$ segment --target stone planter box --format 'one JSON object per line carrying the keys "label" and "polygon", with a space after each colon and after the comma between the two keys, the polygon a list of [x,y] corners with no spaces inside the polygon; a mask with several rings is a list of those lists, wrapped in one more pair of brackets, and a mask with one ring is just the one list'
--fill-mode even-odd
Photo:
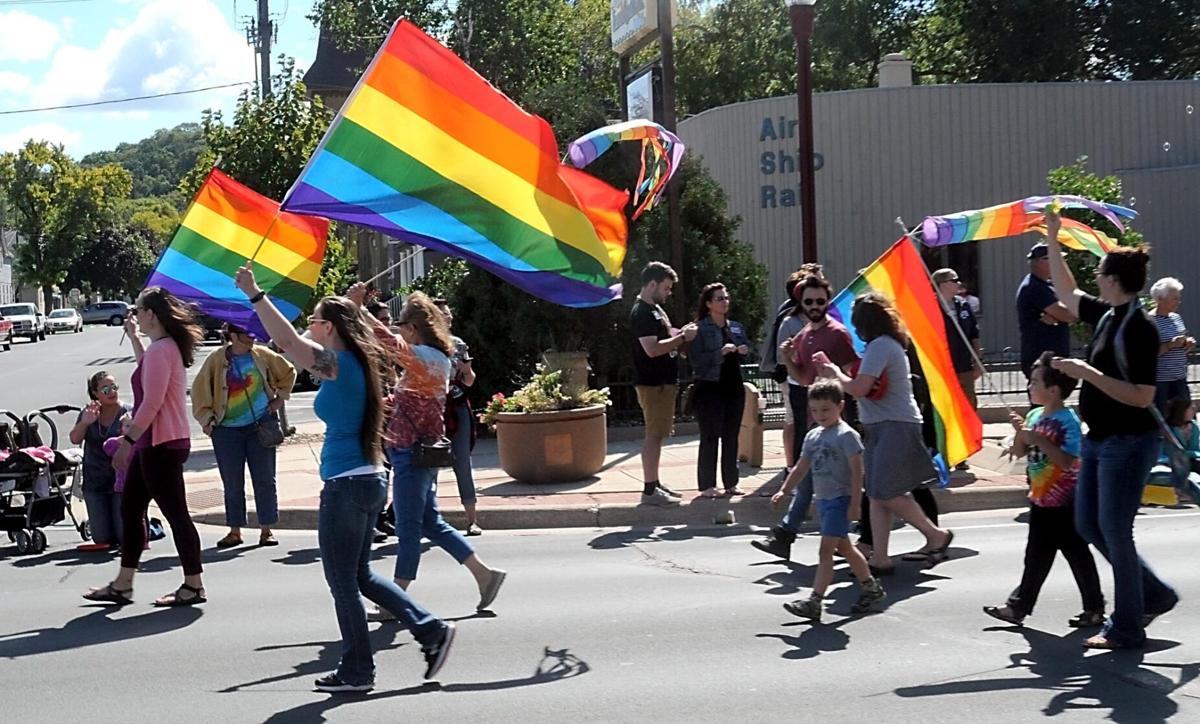
{"label": "stone planter box", "polygon": [[496,429],[500,466],[513,479],[526,483],[561,483],[581,480],[597,473],[603,465],[607,449],[606,406],[595,405],[576,409],[534,413],[501,413],[497,416]]}

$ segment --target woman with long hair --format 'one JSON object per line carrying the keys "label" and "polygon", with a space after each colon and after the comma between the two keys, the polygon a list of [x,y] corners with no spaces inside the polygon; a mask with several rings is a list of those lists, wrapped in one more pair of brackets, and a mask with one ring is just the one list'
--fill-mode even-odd
{"label": "woman with long hair", "polygon": [[873,539],[870,564],[876,574],[887,575],[895,571],[888,553],[888,544],[894,515],[920,530],[927,542],[920,551],[934,561],[944,556],[954,537],[952,531],[939,528],[926,515],[913,497],[912,490],[936,482],[938,475],[922,437],[922,417],[914,397],[909,363],[905,351],[909,344],[908,334],[890,300],[880,294],[872,292],[858,296],[854,303],[851,320],[859,335],[867,344],[857,375],[852,379],[820,353],[813,359],[821,368],[823,376],[838,378],[846,392],[859,399],[859,411],[865,434],[865,492],[870,500],[870,523]]}
{"label": "woman with long hair", "polygon": [[[422,536],[445,551],[472,573],[479,590],[478,610],[487,609],[495,599],[506,576],[506,571],[486,566],[463,535],[444,520],[438,507],[436,493],[436,468],[416,465],[416,447],[422,443],[443,438],[447,390],[451,374],[451,359],[454,349],[446,319],[427,295],[416,291],[409,296],[395,321],[400,334],[394,334],[378,320],[370,318],[376,336],[391,353],[391,361],[404,369],[395,389],[393,410],[385,434],[394,482],[393,499],[398,547],[394,581],[405,590],[416,577],[420,561]],[[372,620],[387,620],[393,612],[385,606],[372,614]],[[359,300],[366,294],[365,286],[357,285],[349,293]]]}
{"label": "woman with long hair", "polygon": [[192,384],[191,393],[193,415],[211,439],[224,491],[226,523],[230,532],[215,545],[223,549],[243,544],[241,528],[247,525],[247,508],[245,494],[245,471],[249,467],[254,493],[260,546],[273,546],[279,544],[270,528],[279,518],[276,485],[276,448],[262,445],[258,433],[260,423],[277,419],[295,383],[296,370],[283,356],[263,345],[258,345],[246,329],[227,323],[222,333],[226,345],[208,356]]}
{"label": "woman with long hair", "polygon": [[[152,499],[169,522],[185,578],[177,590],[154,601],[154,605],[167,607],[196,605],[207,601],[203,585],[199,535],[188,512],[182,468],[190,453],[190,435],[187,416],[187,388],[186,369],[194,362],[194,351],[204,334],[189,308],[162,287],[148,287],[138,297],[134,314],[124,325],[138,361],[131,378],[134,402],[132,419],[113,458],[113,468],[126,471],[121,513],[123,530],[120,572],[112,582],[83,595],[90,600],[123,605],[132,603],[133,579],[148,536],[143,520]],[[151,345],[144,347],[138,332],[150,337]]]}
{"label": "woman with long hair", "polygon": [[[694,377],[693,407],[700,429],[700,442],[697,467],[698,486],[701,496],[711,498],[744,494],[738,486],[738,438],[745,400],[745,392],[740,365],[749,350],[747,337],[741,324],[727,318],[732,298],[723,283],[715,282],[705,286],[700,295],[694,319],[699,330],[687,350]],[[717,491],[718,446],[720,449],[720,469],[724,492]]]}
{"label": "woman with long hair", "polygon": [[104,551],[119,547],[122,537],[121,509],[122,495],[116,485],[116,474],[110,457],[104,452],[103,445],[107,439],[121,436],[122,418],[132,409],[120,399],[119,386],[115,378],[106,371],[101,370],[88,377],[87,384],[88,403],[80,412],[75,425],[68,434],[72,445],[83,445],[82,486],[92,543],[79,546],[80,550]]}
{"label": "woman with long hair", "polygon": [[1110,562],[1114,581],[1114,608],[1101,633],[1086,640],[1083,646],[1096,649],[1139,648],[1146,642],[1145,627],[1157,617],[1173,609],[1179,595],[1147,566],[1138,554],[1133,537],[1134,520],[1149,473],[1162,446],[1156,421],[1149,409],[1155,401],[1160,333],[1137,298],[1146,281],[1150,257],[1147,247],[1118,247],[1104,256],[1095,272],[1099,298],[1080,290],[1066,262],[1057,236],[1062,221],[1056,213],[1046,212],[1048,257],[1056,296],[1073,313],[1095,330],[1085,360],[1065,358],[1052,359],[1051,367],[1080,381],[1079,413],[1088,430],[1082,444],[1075,499],[1075,521],[1078,532]]}
{"label": "woman with long hair", "polygon": [[[453,471],[457,485],[460,500],[466,515],[466,536],[479,536],[483,531],[478,523],[477,506],[477,495],[471,460],[476,434],[474,416],[466,390],[474,385],[476,376],[468,344],[461,337],[451,334],[453,353],[451,357],[452,369],[445,416],[446,434],[451,440],[454,459]],[[434,303],[446,319],[448,329],[453,330],[454,316],[451,308],[445,299],[433,299]]]}

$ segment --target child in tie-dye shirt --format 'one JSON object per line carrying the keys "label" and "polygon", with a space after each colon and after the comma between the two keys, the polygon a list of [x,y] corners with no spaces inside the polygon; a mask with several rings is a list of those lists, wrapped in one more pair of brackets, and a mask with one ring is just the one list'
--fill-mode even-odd
{"label": "child in tie-dye shirt", "polygon": [[1088,545],[1076,531],[1073,506],[1082,435],[1080,418],[1063,403],[1076,386],[1076,380],[1050,367],[1052,352],[1041,356],[1032,368],[1028,386],[1031,401],[1036,405],[1024,419],[1014,413],[1011,419],[1015,432],[1011,453],[1016,456],[1027,456],[1030,507],[1024,572],[1020,584],[1003,607],[985,606],[984,613],[1017,626],[1032,612],[1041,588],[1050,571],[1057,551],[1061,551],[1070,565],[1082,598],[1083,612],[1068,621],[1071,627],[1101,626],[1104,622],[1104,601],[1094,560]]}

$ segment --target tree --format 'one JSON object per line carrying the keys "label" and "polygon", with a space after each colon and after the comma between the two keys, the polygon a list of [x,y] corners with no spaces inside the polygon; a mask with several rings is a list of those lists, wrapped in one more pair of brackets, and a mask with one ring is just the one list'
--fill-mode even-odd
{"label": "tree", "polygon": [[119,223],[146,233],[155,253],[160,252],[167,244],[179,225],[181,217],[181,211],[186,208],[187,201],[179,191],[175,190],[166,195],[126,199],[117,203],[114,214]]}
{"label": "tree", "polygon": [[81,159],[80,166],[92,167],[115,163],[127,169],[133,177],[132,198],[157,197],[168,196],[174,191],[185,174],[194,167],[203,144],[200,123],[185,123],[170,129],[160,129],[150,136],[135,143],[120,143],[115,150],[92,153]]}
{"label": "tree", "polygon": [[1194,0],[1119,0],[1102,3],[1104,16],[1101,32],[1103,74],[1111,78],[1134,80],[1189,79],[1200,75],[1200,46],[1196,41],[1200,34],[1200,4]]}
{"label": "tree", "polygon": [[157,239],[145,229],[119,223],[106,225],[90,237],[84,250],[68,268],[65,280],[68,286],[91,289],[105,294],[105,298],[134,295],[142,288],[156,259],[154,244]]}
{"label": "tree", "polygon": [[444,0],[377,0],[365,3],[360,0],[316,0],[312,13],[308,17],[328,32],[338,46],[346,51],[373,53],[380,45],[391,27],[398,18],[407,18],[433,36],[444,39],[450,16],[449,4]]}
{"label": "tree", "polygon": [[572,60],[576,57],[571,45],[571,23],[572,5],[564,0],[459,0],[454,7],[449,46],[473,68],[510,97],[520,102],[532,91],[570,80],[573,76]]}
{"label": "tree", "polygon": [[114,164],[85,169],[67,156],[61,146],[31,140],[20,151],[0,156],[0,188],[8,201],[21,241],[17,248],[15,269],[22,282],[41,287],[47,308],[52,304],[52,286],[63,282],[71,264],[80,254],[87,240],[112,216],[114,204],[128,196],[132,184],[129,172]]}

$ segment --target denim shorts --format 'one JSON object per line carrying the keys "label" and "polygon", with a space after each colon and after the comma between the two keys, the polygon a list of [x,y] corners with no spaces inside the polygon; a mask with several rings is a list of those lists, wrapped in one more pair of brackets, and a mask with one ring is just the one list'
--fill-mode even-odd
{"label": "denim shorts", "polygon": [[843,496],[832,499],[819,499],[815,501],[815,508],[820,524],[820,535],[829,537],[844,538],[849,536],[850,526],[849,520],[850,496]]}

